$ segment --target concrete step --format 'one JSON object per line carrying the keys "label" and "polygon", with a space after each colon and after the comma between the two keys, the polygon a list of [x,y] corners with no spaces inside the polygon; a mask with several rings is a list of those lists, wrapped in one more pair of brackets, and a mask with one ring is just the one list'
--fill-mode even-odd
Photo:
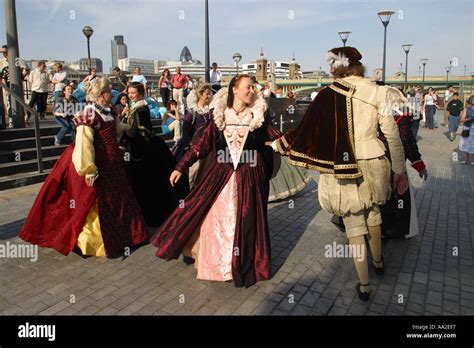
{"label": "concrete step", "polygon": [[12,175],[5,177],[0,177],[0,191],[25,186],[31,185],[42,182],[45,180],[50,171],[51,170],[45,170],[44,173],[40,174],[36,171],[36,172],[23,173]]}
{"label": "concrete step", "polygon": [[[33,172],[38,170],[38,163],[36,159],[31,160],[27,160],[18,162],[14,162],[4,163],[0,166],[0,178],[12,175],[29,172]],[[43,157],[43,167],[45,170],[53,167],[55,162],[60,156],[54,156],[50,157]]]}
{"label": "concrete step", "polygon": [[[31,147],[33,148],[28,148],[16,150],[12,150],[0,151],[0,165],[4,163],[16,163],[22,162],[28,160],[35,160],[37,157],[37,151],[36,147]],[[64,145],[56,146],[55,145],[42,147],[42,154],[43,158],[48,157],[60,156],[61,154],[67,146],[65,143]]]}
{"label": "concrete step", "polygon": [[[36,141],[34,137],[30,137],[26,138],[20,138],[0,141],[0,151],[18,151],[24,149],[32,148],[36,148]],[[54,145],[55,138],[55,134],[51,135],[43,136],[41,138],[41,147],[45,147]],[[71,134],[67,134],[64,139],[64,143],[68,144],[71,143]]]}

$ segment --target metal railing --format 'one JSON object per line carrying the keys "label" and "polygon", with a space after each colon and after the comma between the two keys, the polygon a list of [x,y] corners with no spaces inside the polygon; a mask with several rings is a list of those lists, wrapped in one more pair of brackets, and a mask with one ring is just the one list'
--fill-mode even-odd
{"label": "metal railing", "polygon": [[[36,146],[38,171],[40,174],[44,172],[42,156],[41,142],[39,117],[38,113],[25,102],[22,96],[20,96],[12,92],[12,90],[6,85],[0,82],[0,87],[8,92],[12,99],[19,103],[27,112],[31,113],[34,117],[34,127]],[[9,103],[12,104],[12,102]],[[3,104],[3,99],[2,102]]]}

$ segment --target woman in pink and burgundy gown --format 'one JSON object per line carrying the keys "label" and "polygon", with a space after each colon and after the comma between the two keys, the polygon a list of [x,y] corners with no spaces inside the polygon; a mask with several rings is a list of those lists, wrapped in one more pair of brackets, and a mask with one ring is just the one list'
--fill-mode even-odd
{"label": "woman in pink and burgundy gown", "polygon": [[270,251],[270,241],[267,217],[267,208],[269,189],[269,182],[272,171],[272,149],[264,143],[277,138],[279,134],[264,117],[267,105],[264,99],[255,92],[252,78],[247,75],[237,75],[231,82],[228,89],[222,89],[215,95],[210,107],[213,120],[209,123],[178,164],[170,179],[173,185],[179,179],[184,170],[213,150],[217,152],[203,180],[197,184],[184,201],[164,223],[150,240],[158,249],[156,255],[167,260],[179,258],[180,254],[194,259],[198,279],[220,281],[233,281],[236,287],[248,287],[259,281],[269,279],[271,266]]}
{"label": "woman in pink and burgundy gown", "polygon": [[94,256],[105,256],[111,258],[126,255],[132,247],[148,241],[148,232],[139,207],[127,178],[123,162],[123,155],[118,146],[116,138],[120,125],[112,114],[109,107],[112,94],[109,82],[106,78],[96,80],[88,86],[87,100],[91,102],[80,115],[75,118],[77,129],[76,142],[66,149],[49,174],[38,195],[19,235],[25,241],[44,247],[48,247],[66,255],[77,246],[83,255]]}

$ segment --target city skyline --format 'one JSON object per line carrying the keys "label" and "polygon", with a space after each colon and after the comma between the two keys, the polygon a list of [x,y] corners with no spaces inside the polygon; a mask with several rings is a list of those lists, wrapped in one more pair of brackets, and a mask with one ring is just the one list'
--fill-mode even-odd
{"label": "city skyline", "polygon": [[[325,52],[330,48],[343,45],[337,31],[351,30],[347,45],[357,47],[362,53],[368,76],[373,76],[373,69],[382,67],[383,27],[377,15],[378,11],[388,9],[395,11],[388,27],[387,56],[387,75],[394,75],[405,61],[405,54],[401,46],[405,43],[414,43],[409,55],[408,70],[410,76],[419,76],[420,58],[430,58],[426,67],[426,75],[444,75],[446,66],[453,61],[452,75],[468,75],[473,71],[472,22],[472,2],[468,0],[459,0],[455,2],[462,11],[448,12],[454,4],[436,0],[428,6],[420,1],[351,1],[347,0],[327,1],[275,1],[271,3],[260,1],[244,1],[237,4],[226,0],[217,2],[209,0],[211,60],[223,65],[231,65],[234,52],[242,53],[242,64],[257,60],[261,45],[268,59],[290,61],[294,51],[303,71],[322,69],[326,71]],[[111,64],[110,41],[117,35],[123,35],[128,48],[128,57],[158,60],[178,60],[182,46],[188,46],[195,58],[204,61],[204,1],[157,1],[143,0],[132,2],[124,0],[79,1],[71,0],[56,0],[34,1],[17,0],[17,10],[20,56],[25,59],[52,59],[75,61],[86,56],[86,40],[81,31],[84,25],[90,25],[95,30],[91,40],[91,56],[102,59],[105,72],[109,71]],[[5,34],[5,17],[0,17],[0,32],[2,44],[6,43]],[[128,6],[133,6],[135,16],[131,15]],[[232,13],[236,20],[229,20],[228,13]],[[444,27],[444,23],[457,23],[450,27]],[[43,33],[43,39],[38,40],[37,33]]]}

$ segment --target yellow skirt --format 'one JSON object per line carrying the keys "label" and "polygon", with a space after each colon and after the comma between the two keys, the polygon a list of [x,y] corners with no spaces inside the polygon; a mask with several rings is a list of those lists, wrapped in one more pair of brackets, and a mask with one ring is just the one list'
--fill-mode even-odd
{"label": "yellow skirt", "polygon": [[97,204],[96,200],[89,212],[82,230],[77,240],[77,245],[80,249],[83,255],[104,257],[106,254],[101,232],[99,218]]}

